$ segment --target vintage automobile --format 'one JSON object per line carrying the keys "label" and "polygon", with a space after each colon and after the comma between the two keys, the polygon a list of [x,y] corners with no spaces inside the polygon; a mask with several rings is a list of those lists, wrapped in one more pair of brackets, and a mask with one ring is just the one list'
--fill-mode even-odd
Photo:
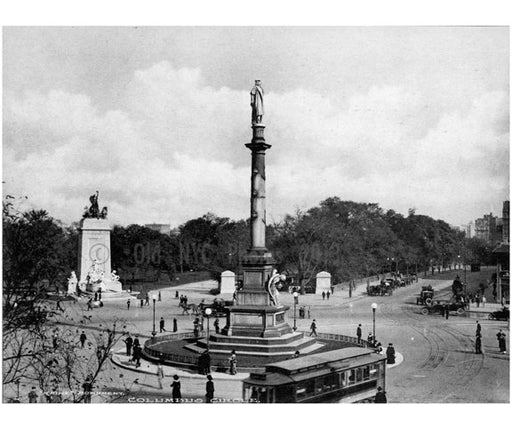
{"label": "vintage automobile", "polygon": [[508,321],[509,319],[509,308],[504,306],[501,310],[493,312],[488,315],[488,319],[491,320],[501,320]]}
{"label": "vintage automobile", "polygon": [[433,301],[434,293],[434,291],[431,285],[427,285],[429,286],[423,286],[419,297],[417,297],[416,304],[419,305],[432,305]]}
{"label": "vintage automobile", "polygon": [[448,306],[448,312],[455,312],[459,315],[463,315],[466,310],[466,304],[459,302],[444,302],[436,301],[434,304],[423,307],[421,311],[423,315],[434,314],[438,313],[439,314],[444,314],[446,310],[446,306]]}

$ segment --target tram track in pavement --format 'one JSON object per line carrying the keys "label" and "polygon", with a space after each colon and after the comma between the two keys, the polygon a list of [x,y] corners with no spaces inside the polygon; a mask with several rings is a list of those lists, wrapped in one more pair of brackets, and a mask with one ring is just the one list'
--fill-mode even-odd
{"label": "tram track in pavement", "polygon": [[[408,326],[423,337],[429,345],[430,350],[428,355],[424,362],[418,365],[417,369],[430,371],[435,370],[442,365],[449,369],[459,365],[459,370],[458,375],[455,379],[450,381],[450,385],[459,388],[465,386],[475,378],[480,373],[483,368],[485,356],[474,354],[474,343],[469,335],[465,334],[454,327],[445,325],[441,323],[434,323],[426,328],[424,325],[425,321],[423,316],[413,311],[412,305],[401,305],[400,308],[403,314],[409,318],[414,323]],[[451,351],[451,357],[462,355],[463,360],[454,358],[452,363],[448,363]],[[425,329],[429,329],[426,333]]]}

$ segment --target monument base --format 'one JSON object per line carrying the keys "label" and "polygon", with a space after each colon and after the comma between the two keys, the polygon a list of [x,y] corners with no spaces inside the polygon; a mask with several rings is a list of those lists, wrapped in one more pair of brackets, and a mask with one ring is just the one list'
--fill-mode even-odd
{"label": "monument base", "polygon": [[87,284],[85,290],[88,292],[93,292],[93,293],[101,291],[102,292],[111,292],[118,293],[122,292],[122,286],[121,282],[114,280],[103,280],[101,281]]}
{"label": "monument base", "polygon": [[292,332],[291,327],[285,322],[285,314],[289,307],[285,306],[275,307],[271,306],[251,305],[245,305],[241,306],[235,306],[230,308],[226,326],[221,332],[225,335],[266,338],[271,337],[278,337]]}
{"label": "monument base", "polygon": [[209,340],[209,345],[205,337],[192,344],[186,345],[185,348],[200,354],[207,349],[212,353],[229,355],[234,349],[237,355],[262,356],[275,358],[277,357],[286,358],[295,355],[298,350],[301,355],[313,352],[323,347],[323,344],[317,342],[315,338],[307,337],[301,332],[291,332],[275,338],[248,338],[245,336],[238,336],[218,334],[211,334]]}

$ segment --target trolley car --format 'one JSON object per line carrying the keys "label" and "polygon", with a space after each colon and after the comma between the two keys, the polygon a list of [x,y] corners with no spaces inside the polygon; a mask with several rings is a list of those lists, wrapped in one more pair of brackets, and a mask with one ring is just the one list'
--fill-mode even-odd
{"label": "trolley car", "polygon": [[386,357],[376,353],[371,349],[356,347],[347,348],[300,357],[267,365],[262,373],[252,373],[243,383],[243,399],[249,402],[276,403],[295,403],[334,402],[347,403],[372,401],[379,387],[385,389]]}

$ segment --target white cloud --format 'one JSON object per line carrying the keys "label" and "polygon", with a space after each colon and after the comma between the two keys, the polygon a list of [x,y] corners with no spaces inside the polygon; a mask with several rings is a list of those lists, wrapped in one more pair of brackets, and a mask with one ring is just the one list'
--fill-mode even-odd
{"label": "white cloud", "polygon": [[[4,107],[4,187],[6,192],[28,195],[35,205],[45,208],[54,216],[68,222],[78,220],[90,194],[97,189],[101,191],[100,204],[108,205],[111,220],[122,223],[171,222],[173,226],[209,211],[239,219],[248,216],[250,153],[244,146],[250,139],[250,112],[248,91],[207,87],[198,68],[174,68],[169,62],[160,62],[150,67],[136,71],[126,87],[115,110],[102,111],[87,95],[54,90],[47,93],[27,92],[22,96],[6,92]],[[337,195],[344,199],[373,202],[404,212],[413,205],[421,212],[459,224],[481,215],[487,206],[508,196],[508,95],[502,91],[482,92],[472,103],[457,110],[439,110],[429,99],[429,95],[418,90],[386,85],[373,87],[348,99],[343,105],[327,96],[303,89],[280,93],[269,91],[266,97],[266,137],[272,148],[267,152],[268,178],[268,216],[275,221],[298,206],[309,207],[330,196]]]}

